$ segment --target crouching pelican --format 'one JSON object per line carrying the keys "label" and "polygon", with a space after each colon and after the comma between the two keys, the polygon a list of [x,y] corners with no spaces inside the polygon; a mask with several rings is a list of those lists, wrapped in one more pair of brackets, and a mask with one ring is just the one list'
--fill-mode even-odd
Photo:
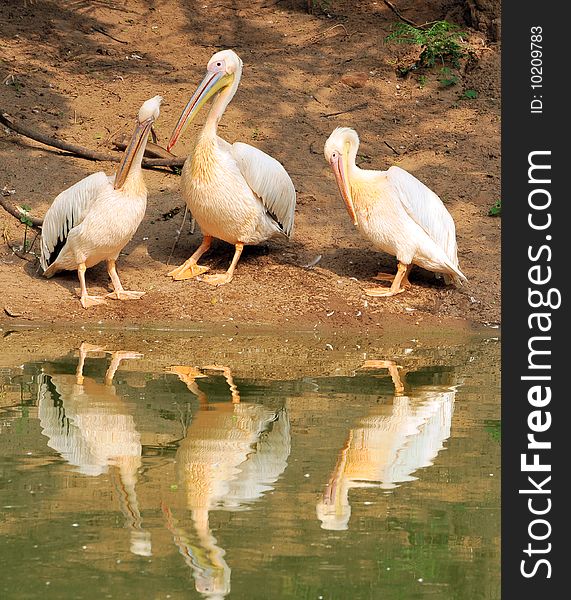
{"label": "crouching pelican", "polygon": [[182,172],[182,194],[189,209],[202,230],[203,240],[199,247],[185,263],[168,273],[175,280],[187,279],[203,273],[209,269],[196,263],[209,248],[214,237],[235,245],[234,257],[226,274],[206,275],[203,280],[213,285],[221,285],[230,282],[245,244],[257,244],[279,234],[292,235],[296,197],[295,188],[288,174],[279,162],[256,148],[244,143],[230,144],[217,136],[218,123],[238,87],[242,72],[242,61],[232,49],[214,53],[207,66],[207,74],[186,106],[172,134],[167,149],[174,146],[183,130],[210,98],[215,96],[205,124],[198,138],[191,158],[186,160]]}
{"label": "crouching pelican", "polygon": [[147,191],[142,174],[141,164],[149,133],[154,122],[158,117],[162,98],[156,95],[141,106],[133,135],[114,176],[108,176],[103,172],[97,172],[83,179],[58,195],[46,213],[42,228],[41,265],[47,278],[62,270],[77,270],[81,288],[81,304],[85,308],[103,303],[104,297],[88,295],[85,280],[85,270],[105,260],[114,291],[105,296],[120,300],[139,299],[145,292],[129,291],[124,289],[118,276],[115,264],[120,252],[131,239],[143,218],[146,209]]}
{"label": "crouching pelican", "polygon": [[[434,272],[444,274],[445,282],[459,285],[467,279],[460,270],[458,263],[454,221],[439,197],[421,182],[406,171],[394,165],[386,171],[363,170],[356,166],[355,160],[359,143],[358,135],[352,128],[335,128],[325,144],[324,154],[334,173],[340,191],[352,221],[377,248],[396,257],[398,262],[397,272],[389,289],[375,288],[364,290],[368,296],[391,296],[403,292],[405,286],[409,285],[408,276],[413,264]],[[386,279],[391,277],[381,273],[375,279]]]}

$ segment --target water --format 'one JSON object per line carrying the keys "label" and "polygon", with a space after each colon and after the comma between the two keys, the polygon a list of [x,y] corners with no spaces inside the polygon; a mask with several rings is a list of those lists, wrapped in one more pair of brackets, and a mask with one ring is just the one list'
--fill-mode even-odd
{"label": "water", "polygon": [[500,511],[499,342],[477,335],[451,344],[415,339],[403,343],[312,337],[287,340],[258,336],[149,334],[145,336],[76,332],[46,343],[35,332],[17,332],[4,339],[0,373],[0,598],[148,599],[211,598],[264,599],[499,599]]}

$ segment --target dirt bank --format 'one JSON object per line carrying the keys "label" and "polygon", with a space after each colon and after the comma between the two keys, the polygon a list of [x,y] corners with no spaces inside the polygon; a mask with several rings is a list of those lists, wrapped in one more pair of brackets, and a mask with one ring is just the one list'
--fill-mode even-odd
{"label": "dirt bank", "polygon": [[[474,32],[467,32],[475,57],[456,72],[457,84],[446,87],[439,82],[440,68],[398,79],[394,71],[411,50],[383,42],[397,16],[382,2],[321,2],[330,12],[308,15],[305,2],[200,3],[171,0],[136,0],[63,3],[39,0],[33,3],[10,2],[0,5],[0,55],[3,60],[0,108],[29,126],[83,146],[107,150],[113,137],[132,128],[133,117],[143,100],[157,93],[165,97],[157,130],[164,145],[186,101],[202,77],[209,57],[221,47],[234,48],[245,62],[242,83],[219,128],[226,140],[250,142],[283,162],[299,192],[293,240],[276,240],[245,250],[233,283],[217,289],[198,281],[174,282],[164,274],[182,217],[179,176],[166,170],[145,171],[150,200],[145,220],[117,264],[126,287],[148,292],[139,302],[110,302],[84,311],[75,294],[79,286],[74,272],[47,281],[39,275],[36,264],[17,258],[3,241],[0,247],[0,322],[25,322],[115,324],[229,322],[309,329],[316,327],[382,329],[402,317],[410,326],[431,327],[463,320],[482,324],[500,321],[500,220],[486,214],[499,197],[500,152],[499,147],[499,49]],[[362,292],[379,269],[394,273],[395,259],[373,250],[351,225],[322,152],[323,143],[335,126],[353,125],[361,136],[361,167],[384,169],[395,163],[413,173],[440,195],[456,222],[460,264],[470,283],[460,289],[448,288],[425,273],[413,272],[413,289],[392,299],[366,298]],[[31,205],[33,215],[42,216],[56,194],[95,170],[113,171],[112,163],[94,163],[64,155],[1,128],[0,133],[0,186],[13,191],[12,201]],[[454,16],[453,2],[401,2],[403,14],[419,23]],[[191,235],[186,224],[169,264],[183,262],[200,243],[200,232]],[[205,261],[215,271],[227,268],[233,248],[219,242]],[[24,227],[2,212],[0,226],[12,245],[22,244]],[[107,291],[109,282],[103,264],[88,271],[88,285],[95,294]],[[184,134],[176,150],[184,156],[201,120]],[[465,90],[475,90],[476,98],[465,97]]]}

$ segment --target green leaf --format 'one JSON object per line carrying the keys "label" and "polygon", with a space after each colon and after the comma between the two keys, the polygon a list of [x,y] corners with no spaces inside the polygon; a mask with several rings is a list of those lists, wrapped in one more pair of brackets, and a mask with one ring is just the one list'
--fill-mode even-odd
{"label": "green leaf", "polygon": [[489,209],[488,213],[488,216],[501,216],[501,199],[500,199],[496,201],[496,203]]}
{"label": "green leaf", "polygon": [[464,97],[469,99],[473,99],[477,98],[478,95],[476,91],[472,89],[468,89],[467,91],[466,89],[463,95]]}

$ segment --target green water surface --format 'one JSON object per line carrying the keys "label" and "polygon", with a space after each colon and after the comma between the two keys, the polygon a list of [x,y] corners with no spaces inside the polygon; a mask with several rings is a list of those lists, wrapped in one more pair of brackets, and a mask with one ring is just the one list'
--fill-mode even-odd
{"label": "green water surface", "polygon": [[[416,340],[370,354],[355,344],[338,347],[313,338],[311,354],[299,342],[288,359],[277,359],[267,338],[259,349],[255,338],[233,339],[221,355],[219,343],[201,343],[199,356],[190,349],[181,356],[158,355],[161,341],[135,338],[108,345],[84,335],[92,346],[68,348],[62,340],[62,351],[18,364],[0,357],[0,598],[155,599],[212,598],[259,599],[492,599],[500,597],[500,473],[499,342],[495,339],[476,339],[461,345],[424,347]],[[284,351],[290,342],[281,338],[274,343]]]}

